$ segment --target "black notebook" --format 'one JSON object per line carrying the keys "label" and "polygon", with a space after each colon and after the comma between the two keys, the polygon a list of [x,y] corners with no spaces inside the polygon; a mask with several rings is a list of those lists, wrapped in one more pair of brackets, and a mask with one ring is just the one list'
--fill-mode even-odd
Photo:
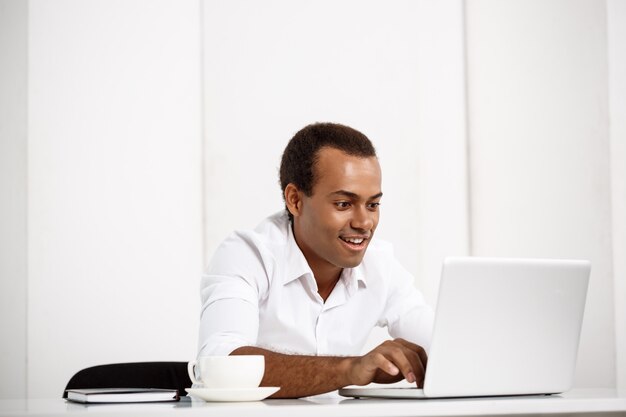
{"label": "black notebook", "polygon": [[136,388],[97,388],[95,389],[73,389],[67,390],[67,399],[71,401],[82,403],[122,403],[145,402],[156,402],[179,401],[178,390],[166,389]]}

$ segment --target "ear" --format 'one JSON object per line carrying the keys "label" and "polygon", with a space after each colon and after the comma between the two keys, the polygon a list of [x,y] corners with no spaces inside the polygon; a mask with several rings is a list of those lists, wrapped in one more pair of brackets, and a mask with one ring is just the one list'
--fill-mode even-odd
{"label": "ear", "polygon": [[290,183],[285,187],[284,194],[285,201],[287,208],[294,218],[299,216],[301,214],[302,206],[302,199],[303,193],[292,183]]}

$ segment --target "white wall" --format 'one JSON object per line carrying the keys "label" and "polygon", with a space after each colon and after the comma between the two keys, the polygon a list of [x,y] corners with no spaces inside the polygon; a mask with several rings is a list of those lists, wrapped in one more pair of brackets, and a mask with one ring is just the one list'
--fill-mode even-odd
{"label": "white wall", "polygon": [[198,319],[198,280],[202,269],[200,83],[199,47],[200,43],[199,4],[194,0],[138,0],[114,2],[107,0],[29,1],[29,35],[28,258],[28,393],[29,397],[59,397],[69,377],[83,367],[110,362],[157,360],[188,360],[195,356]]}
{"label": "white wall", "polygon": [[[416,275],[425,270],[437,276],[442,252],[467,253],[465,181],[465,134],[462,1],[427,2],[410,0],[390,2],[370,1],[341,1],[294,2],[287,0],[255,2],[240,1],[204,2],[205,163],[206,175],[206,254],[208,258],[222,239],[235,228],[253,227],[266,216],[283,208],[278,172],[282,150],[295,132],[309,123],[320,121],[340,122],[355,127],[369,136],[377,148],[383,170],[383,188],[382,215],[378,235],[394,242],[399,258]],[[429,276],[418,283],[435,300]]]}
{"label": "white wall", "polygon": [[467,30],[469,134],[470,154],[472,255],[581,258],[590,259],[593,264],[575,385],[589,387],[610,387],[615,385],[615,340],[612,263],[611,182],[608,111],[608,84],[605,3],[594,0],[510,1],[471,0],[467,5]]}
{"label": "white wall", "polygon": [[0,357],[0,398],[17,397],[25,397],[26,391],[26,291],[27,285],[26,262],[26,188],[27,84],[26,74],[27,70],[27,2],[19,0],[0,0],[0,335],[2,350]]}

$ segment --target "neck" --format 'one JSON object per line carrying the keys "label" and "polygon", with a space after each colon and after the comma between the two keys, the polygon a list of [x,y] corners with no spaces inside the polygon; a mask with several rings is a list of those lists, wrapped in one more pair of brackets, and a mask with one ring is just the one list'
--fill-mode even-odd
{"label": "neck", "polygon": [[302,252],[307,262],[313,273],[318,289],[318,293],[324,301],[326,301],[339,279],[341,275],[343,268],[334,265],[319,257],[314,252],[309,251],[307,247],[302,245],[298,238],[299,237],[292,222],[292,229],[296,243]]}
{"label": "neck", "polygon": [[318,289],[318,293],[325,302],[332,291],[340,278],[342,270],[341,268],[333,267],[332,270],[321,271],[320,269],[332,269],[330,268],[313,268],[312,268],[317,285]]}

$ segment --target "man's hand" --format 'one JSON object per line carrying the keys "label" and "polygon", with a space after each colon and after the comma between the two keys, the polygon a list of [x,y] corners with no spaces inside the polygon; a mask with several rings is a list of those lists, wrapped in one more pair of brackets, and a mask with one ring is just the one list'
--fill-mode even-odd
{"label": "man's hand", "polygon": [[230,355],[245,355],[260,354],[265,356],[265,373],[260,386],[273,386],[282,388],[271,398],[294,398],[315,395],[335,390],[348,385],[365,385],[371,382],[384,383],[398,382],[404,378],[420,387],[423,385],[427,356],[423,348],[419,346],[402,339],[386,341],[364,356],[354,357],[306,356],[283,354],[256,347],[247,346],[238,348]]}
{"label": "man's hand", "polygon": [[348,372],[350,383],[357,385],[365,385],[371,382],[382,383],[391,383],[405,379],[411,383],[415,382],[418,387],[422,388],[427,362],[427,355],[423,348],[406,340],[398,338],[398,339],[386,341],[365,355],[360,357],[352,358]]}

